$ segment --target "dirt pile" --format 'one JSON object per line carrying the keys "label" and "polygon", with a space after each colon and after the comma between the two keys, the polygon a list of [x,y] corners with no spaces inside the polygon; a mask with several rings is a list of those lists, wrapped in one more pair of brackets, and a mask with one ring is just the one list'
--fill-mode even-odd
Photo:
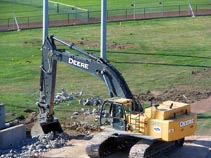
{"label": "dirt pile", "polygon": [[208,98],[211,94],[211,91],[201,91],[191,90],[183,88],[183,89],[178,88],[174,88],[163,92],[159,91],[149,91],[145,94],[140,94],[138,97],[140,100],[145,102],[149,101],[150,98],[154,97],[154,102],[160,103],[161,102],[169,100],[188,103],[193,103],[200,100]]}

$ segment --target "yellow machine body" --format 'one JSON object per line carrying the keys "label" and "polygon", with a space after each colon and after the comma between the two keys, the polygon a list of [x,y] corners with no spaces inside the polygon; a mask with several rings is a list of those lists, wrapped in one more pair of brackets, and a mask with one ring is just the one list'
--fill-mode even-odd
{"label": "yellow machine body", "polygon": [[153,106],[145,109],[145,112],[141,113],[134,113],[130,112],[130,110],[132,106],[130,99],[125,99],[121,98],[114,101],[122,104],[126,110],[126,118],[127,126],[126,130],[130,132],[136,133],[140,133],[140,134],[154,137],[159,138],[164,141],[173,141],[178,140],[187,136],[193,135],[195,133],[197,124],[197,115],[191,112],[191,108],[189,104],[178,102],[170,101],[166,101],[161,104],[158,106]]}

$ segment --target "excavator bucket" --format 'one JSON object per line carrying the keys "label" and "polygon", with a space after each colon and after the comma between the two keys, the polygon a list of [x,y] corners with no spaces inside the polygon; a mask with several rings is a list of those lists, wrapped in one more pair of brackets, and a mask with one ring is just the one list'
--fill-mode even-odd
{"label": "excavator bucket", "polygon": [[59,119],[55,119],[54,121],[48,123],[47,121],[47,123],[36,121],[34,125],[31,130],[31,135],[32,137],[41,135],[46,134],[52,131],[55,133],[55,132],[62,133],[63,131],[61,125],[58,120]]}

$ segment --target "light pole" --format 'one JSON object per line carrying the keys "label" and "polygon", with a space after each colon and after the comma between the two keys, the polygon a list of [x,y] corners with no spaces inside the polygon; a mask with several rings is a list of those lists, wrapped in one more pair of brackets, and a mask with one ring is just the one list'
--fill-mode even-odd
{"label": "light pole", "polygon": [[101,58],[106,59],[106,40],[107,38],[106,39],[107,34],[107,30],[106,26],[107,20],[107,0],[102,0],[101,3]]}
{"label": "light pole", "polygon": [[45,39],[48,35],[48,0],[43,0],[43,45],[45,40]]}

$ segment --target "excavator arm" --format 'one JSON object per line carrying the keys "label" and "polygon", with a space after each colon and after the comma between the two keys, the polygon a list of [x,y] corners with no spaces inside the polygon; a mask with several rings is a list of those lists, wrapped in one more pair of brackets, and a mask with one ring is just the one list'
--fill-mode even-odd
{"label": "excavator arm", "polygon": [[[77,47],[72,43],[67,43],[53,36],[46,37],[46,39],[42,48],[42,57],[40,79],[40,99],[37,104],[39,108],[39,121],[44,124],[45,127],[50,123],[54,122],[56,120],[54,117],[54,97],[56,80],[57,66],[57,61],[63,62],[69,65],[84,71],[90,74],[95,76],[100,79],[104,82],[107,88],[109,97],[119,97],[131,99],[134,101],[134,105],[133,110],[136,111],[143,111],[142,107],[137,101],[132,94],[126,82],[120,72],[111,65],[107,60],[100,58],[93,54],[89,52],[83,50]],[[69,48],[68,51],[64,49],[57,49],[56,42]],[[45,132],[44,128],[44,133],[49,132],[48,128]]]}

